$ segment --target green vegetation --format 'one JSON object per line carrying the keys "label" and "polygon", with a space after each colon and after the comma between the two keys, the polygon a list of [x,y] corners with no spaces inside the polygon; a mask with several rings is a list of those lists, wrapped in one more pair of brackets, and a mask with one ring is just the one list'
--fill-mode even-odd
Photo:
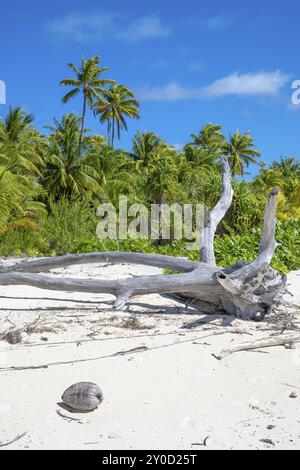
{"label": "green vegetation", "polygon": [[[68,64],[75,77],[62,80],[60,85],[72,87],[63,98],[64,104],[78,94],[82,94],[83,104],[79,115],[67,112],[60,121],[54,118],[43,134],[34,128],[33,117],[19,108],[10,109],[5,119],[0,122],[0,255],[50,255],[108,250],[158,252],[197,259],[199,253],[186,250],[185,241],[168,240],[158,244],[147,240],[99,240],[96,235],[97,216],[96,209],[100,202],[108,202],[118,207],[119,195],[127,195],[130,203],[140,202],[146,205],[178,202],[194,204],[203,203],[211,208],[218,199],[221,187],[220,155],[228,155],[232,171],[235,194],[232,206],[218,230],[215,242],[217,261],[222,266],[228,266],[240,259],[253,259],[257,252],[264,206],[268,192],[275,186],[280,186],[277,237],[279,245],[273,261],[274,267],[284,272],[300,267],[300,161],[294,158],[284,157],[267,167],[262,161],[252,136],[237,131],[227,137],[222,132],[221,126],[209,123],[202,126],[198,134],[192,134],[191,140],[180,152],[152,132],[139,132],[132,137],[132,150],[114,149],[115,141],[127,128],[127,119],[138,119],[140,114],[139,104],[131,90],[126,86],[101,77],[108,69],[100,66],[100,58],[96,56],[87,60],[83,59],[80,66]],[[99,122],[100,132],[107,136],[92,134],[84,127],[88,108]],[[248,182],[243,178],[250,163],[260,165],[259,175]]]}
{"label": "green vegetation", "polygon": [[131,90],[123,85],[113,84],[108,90],[104,90],[102,94],[103,96],[93,106],[95,115],[100,115],[100,123],[107,123],[108,144],[114,149],[115,132],[119,140],[120,138],[121,130],[124,129],[127,131],[127,124],[124,116],[139,119],[139,104]]}

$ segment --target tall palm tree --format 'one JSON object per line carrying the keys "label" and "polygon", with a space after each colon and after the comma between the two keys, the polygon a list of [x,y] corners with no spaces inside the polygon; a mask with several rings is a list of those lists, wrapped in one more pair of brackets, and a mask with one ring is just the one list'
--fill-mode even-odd
{"label": "tall palm tree", "polygon": [[[95,169],[86,162],[86,159],[82,159],[78,152],[78,148],[80,136],[80,118],[71,113],[64,116],[61,122],[54,120],[54,127],[47,126],[53,132],[49,137],[49,145],[47,150],[46,163],[46,169],[43,174],[42,185],[51,193],[56,200],[63,196],[71,199],[75,196],[79,195],[84,196],[90,193],[98,193],[101,189],[98,180],[98,175]],[[82,145],[85,145],[84,139]]]}
{"label": "tall palm tree", "polygon": [[87,104],[92,108],[94,101],[100,98],[104,91],[103,87],[108,84],[114,83],[114,80],[100,78],[102,74],[108,70],[108,68],[99,66],[100,60],[100,56],[94,56],[87,60],[82,57],[81,65],[78,67],[72,63],[67,64],[75,74],[75,78],[67,78],[60,81],[60,85],[73,87],[61,100],[66,103],[80,92],[83,94],[83,105],[81,121],[81,126],[79,143],[80,149],[82,144],[84,132]]}
{"label": "tall palm tree", "polygon": [[135,98],[133,92],[126,86],[118,84],[112,84],[109,89],[103,91],[103,97],[96,102],[94,106],[94,111],[96,115],[100,115],[100,122],[102,123],[107,122],[107,127],[109,142],[112,148],[114,147],[115,132],[117,132],[118,139],[120,139],[121,130],[124,129],[127,131],[127,124],[124,116],[135,119],[139,119],[139,103]]}
{"label": "tall palm tree", "polygon": [[210,123],[203,125],[198,134],[192,134],[193,141],[189,145],[196,147],[206,148],[215,145],[223,145],[225,141],[225,138],[221,131],[221,126]]}
{"label": "tall palm tree", "polygon": [[247,168],[250,163],[260,164],[257,162],[257,158],[260,156],[260,152],[254,149],[254,140],[248,133],[242,134],[237,130],[234,134],[229,134],[229,141],[225,143],[224,148],[225,153],[229,158],[233,174],[243,175],[244,173],[245,165]]}

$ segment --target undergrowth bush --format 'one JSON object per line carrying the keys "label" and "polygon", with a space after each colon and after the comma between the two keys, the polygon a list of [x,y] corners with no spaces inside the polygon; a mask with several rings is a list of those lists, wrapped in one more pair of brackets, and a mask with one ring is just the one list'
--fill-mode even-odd
{"label": "undergrowth bush", "polygon": [[[259,248],[259,244],[261,236],[261,229],[257,228],[253,228],[247,235],[231,235],[217,236],[215,240],[215,252],[218,265],[228,267],[232,265],[239,260],[253,260],[257,255]],[[272,267],[277,270],[284,273],[300,268],[300,220],[293,220],[289,221],[281,221],[277,222],[276,239],[279,245],[276,250],[272,262]]]}
{"label": "undergrowth bush", "polygon": [[[174,241],[164,246],[158,246],[150,241],[142,239],[112,240],[100,240],[96,234],[97,219],[94,208],[83,202],[72,202],[64,201],[58,205],[52,202],[50,207],[51,213],[43,222],[39,231],[34,232],[14,231],[0,236],[0,256],[17,256],[21,255],[36,256],[48,256],[61,255],[67,253],[78,253],[116,250],[149,253],[157,253],[176,256],[182,256],[198,262],[199,252],[187,250],[184,240]],[[218,266],[229,267],[239,260],[252,260],[257,256],[262,229],[254,228],[244,235],[220,235],[215,237],[215,253]],[[279,244],[272,261],[272,267],[284,273],[300,268],[300,220],[292,220],[290,221],[279,221],[277,225],[276,238]]]}
{"label": "undergrowth bush", "polygon": [[77,245],[83,240],[87,239],[95,232],[95,228],[97,221],[94,208],[90,206],[87,202],[81,200],[70,201],[62,198],[58,204],[50,200],[50,214],[45,220],[41,227],[41,235],[47,239],[49,250],[59,255],[70,252],[76,252]]}

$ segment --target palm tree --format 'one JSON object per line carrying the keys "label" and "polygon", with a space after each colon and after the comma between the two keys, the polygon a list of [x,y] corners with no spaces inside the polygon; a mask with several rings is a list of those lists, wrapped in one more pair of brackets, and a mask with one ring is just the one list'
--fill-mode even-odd
{"label": "palm tree", "polygon": [[41,193],[41,187],[34,177],[14,173],[6,166],[0,165],[0,235],[12,230],[21,228],[29,230],[33,230],[37,229],[37,221],[38,217],[45,214],[45,209],[44,205],[36,200]]}
{"label": "palm tree", "polygon": [[31,114],[27,114],[23,111],[21,107],[14,108],[10,107],[7,115],[4,121],[4,126],[5,140],[9,140],[11,142],[15,143],[20,141],[25,131],[28,131],[35,117]]}
{"label": "palm tree", "polygon": [[300,178],[300,161],[295,158],[291,157],[281,157],[280,162],[273,162],[273,163],[270,168],[271,168],[281,173],[283,178],[296,177]]}
{"label": "palm tree", "polygon": [[151,156],[155,150],[161,147],[166,147],[166,143],[158,136],[153,132],[144,132],[138,131],[136,135],[134,136],[133,140],[132,153],[129,155],[134,158],[134,160],[142,161],[144,167],[148,166]]}
{"label": "palm tree", "polygon": [[192,134],[193,141],[184,146],[184,153],[187,160],[192,163],[193,162],[199,168],[210,170],[219,159],[223,152],[226,140],[221,131],[221,126],[210,123],[203,125],[198,134]]}
{"label": "palm tree", "polygon": [[134,97],[133,92],[126,86],[118,84],[112,84],[108,90],[103,91],[103,97],[96,102],[94,106],[94,111],[96,115],[100,114],[100,122],[102,123],[107,122],[107,127],[109,142],[112,148],[114,147],[115,131],[117,132],[118,139],[120,139],[120,134],[122,129],[127,130],[127,124],[125,120],[125,116],[136,119],[139,119],[139,103]]}
{"label": "palm tree", "polygon": [[278,185],[281,188],[285,187],[284,186],[284,181],[280,172],[280,171],[274,169],[274,168],[271,168],[267,169],[261,169],[259,175],[252,181],[252,186],[261,192],[261,193],[266,194],[273,188]]}
{"label": "palm tree", "polygon": [[45,213],[44,205],[37,201],[42,192],[42,187],[38,184],[36,176],[41,174],[39,168],[43,166],[42,149],[43,140],[40,134],[31,127],[33,120],[33,116],[25,113],[20,107],[14,108],[10,107],[9,111],[4,121],[0,122],[0,233],[2,234],[15,229],[36,229],[38,216]]}
{"label": "palm tree", "polygon": [[212,145],[217,146],[215,145],[221,146],[225,143],[225,138],[221,131],[221,126],[210,123],[203,125],[198,134],[192,134],[193,141],[189,145],[196,147],[206,148],[212,146]]}
{"label": "palm tree", "polygon": [[100,56],[94,56],[87,60],[82,57],[81,66],[79,67],[72,63],[67,64],[75,74],[76,78],[67,78],[60,81],[60,85],[74,87],[61,99],[65,104],[72,98],[76,96],[81,91],[83,94],[83,107],[81,121],[81,126],[79,143],[80,149],[81,147],[84,133],[87,103],[92,108],[95,99],[100,99],[104,91],[103,87],[108,84],[114,83],[114,80],[100,78],[101,75],[108,70],[108,68],[99,66],[100,60]]}
{"label": "palm tree", "polygon": [[[84,196],[90,193],[98,193],[101,189],[98,180],[98,175],[95,169],[84,160],[78,152],[78,148],[80,137],[80,119],[72,113],[64,115],[61,122],[54,120],[54,127],[47,126],[53,132],[49,137],[49,143],[47,151],[46,166],[43,176],[42,183],[45,188],[52,194],[55,199],[62,197],[72,198],[79,195]],[[84,138],[81,146],[85,146]]]}
{"label": "palm tree", "polygon": [[242,134],[237,130],[234,134],[229,134],[229,141],[225,143],[224,148],[225,153],[229,158],[233,174],[243,175],[245,166],[247,166],[251,163],[259,164],[256,159],[260,156],[260,152],[254,149],[254,140],[248,133]]}
{"label": "palm tree", "polygon": [[41,134],[32,127],[32,123],[34,118],[32,114],[27,114],[19,107],[14,108],[10,107],[7,115],[3,122],[0,122],[0,161],[4,161],[6,166],[11,168],[22,168],[27,170],[31,174],[40,175],[40,168],[44,166],[43,159],[43,148],[45,141]]}

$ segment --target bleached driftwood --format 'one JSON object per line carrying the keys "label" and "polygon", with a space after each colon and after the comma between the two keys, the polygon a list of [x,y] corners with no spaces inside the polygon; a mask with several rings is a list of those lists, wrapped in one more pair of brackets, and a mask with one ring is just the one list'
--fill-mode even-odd
{"label": "bleached driftwood", "polygon": [[227,159],[223,157],[222,166],[222,191],[221,196],[217,204],[211,211],[205,210],[204,226],[201,232],[201,237],[200,258],[202,262],[214,265],[216,265],[214,251],[214,238],[217,227],[226,214],[232,203],[233,193],[231,182],[231,177],[229,164]]}
{"label": "bleached driftwood", "polygon": [[277,346],[288,345],[300,342],[300,333],[298,332],[292,334],[276,336],[264,338],[255,341],[242,343],[233,345],[228,347],[221,351],[221,353],[214,356],[219,360],[223,359],[236,352],[242,351],[246,351]]}
{"label": "bleached driftwood", "polygon": [[[231,204],[233,195],[230,170],[227,158],[223,157],[222,162],[222,191],[219,203],[210,211],[206,211],[205,223],[201,236],[201,262],[192,262],[182,258],[153,254],[115,252],[93,253],[46,258],[21,263],[0,269],[0,285],[30,285],[38,288],[61,291],[71,291],[112,294],[116,297],[115,308],[121,309],[132,297],[154,293],[170,297],[200,310],[204,313],[228,313],[244,319],[252,319],[259,320],[281,302],[285,288],[286,278],[275,271],[269,265],[276,247],[275,235],[276,217],[275,219],[278,191],[276,187],[269,195],[266,203],[263,232],[258,256],[252,263],[240,262],[228,270],[216,266],[213,247],[214,237],[218,224],[227,212]],[[99,262],[139,264],[169,269],[181,274],[145,276],[122,280],[91,280],[54,277],[39,273],[56,268],[85,263],[97,263]]]}

